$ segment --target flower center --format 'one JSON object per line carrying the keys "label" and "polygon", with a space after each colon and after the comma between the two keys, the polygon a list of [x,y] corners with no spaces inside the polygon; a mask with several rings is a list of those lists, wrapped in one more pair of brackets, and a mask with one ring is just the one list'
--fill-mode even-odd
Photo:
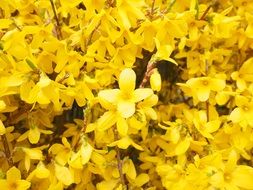
{"label": "flower center", "polygon": [[245,111],[249,111],[249,107],[248,106],[244,106],[241,108]]}
{"label": "flower center", "polygon": [[247,2],[245,1],[243,1],[242,4],[242,6],[247,6]]}
{"label": "flower center", "polygon": [[12,190],[16,190],[18,187],[17,183],[15,182],[13,182],[9,184],[9,189]]}
{"label": "flower center", "polygon": [[189,25],[190,27],[194,27],[196,25],[195,22],[191,22]]}
{"label": "flower center", "polygon": [[208,84],[208,82],[209,81],[206,80],[202,81],[202,84],[205,86],[209,85]]}
{"label": "flower center", "polygon": [[225,173],[224,175],[224,179],[227,181],[228,181],[232,178],[231,177],[229,173]]}

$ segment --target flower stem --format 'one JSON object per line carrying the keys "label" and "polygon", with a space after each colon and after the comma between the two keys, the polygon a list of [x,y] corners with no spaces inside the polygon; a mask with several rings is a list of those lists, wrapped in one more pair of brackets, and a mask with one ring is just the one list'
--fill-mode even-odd
{"label": "flower stem", "polygon": [[50,2],[54,15],[54,17],[56,21],[56,34],[58,39],[60,40],[64,37],[62,37],[61,28],[58,16],[57,15],[56,9],[54,4],[53,1],[54,0],[50,0]]}
{"label": "flower stem", "polygon": [[140,88],[144,88],[147,83],[148,82],[150,78],[154,68],[156,67],[157,63],[157,61],[152,60],[152,57],[151,60],[148,62],[146,71],[144,75],[143,79],[140,85],[139,86]]}
{"label": "flower stem", "polygon": [[206,110],[207,122],[209,122],[209,103],[210,102],[206,101]]}
{"label": "flower stem", "polygon": [[5,155],[6,156],[9,167],[12,167],[13,165],[13,161],[11,156],[11,152],[9,147],[7,139],[5,134],[1,136],[1,139],[3,143]]}
{"label": "flower stem", "polygon": [[[116,148],[117,164],[118,169],[120,177],[121,185],[122,183],[123,189],[126,185],[125,180],[123,172],[123,163],[121,159],[121,155],[120,150],[118,146],[114,147]],[[117,141],[119,139],[118,134],[116,130],[114,130],[114,134]]]}

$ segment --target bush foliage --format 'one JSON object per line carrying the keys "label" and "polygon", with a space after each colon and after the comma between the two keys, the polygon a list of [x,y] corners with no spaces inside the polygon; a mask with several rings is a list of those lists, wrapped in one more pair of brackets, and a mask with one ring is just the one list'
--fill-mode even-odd
{"label": "bush foliage", "polygon": [[0,190],[60,190],[64,189],[89,190],[142,190],[168,189],[173,190],[253,190],[253,33],[253,0],[1,0],[0,5],[0,171]]}

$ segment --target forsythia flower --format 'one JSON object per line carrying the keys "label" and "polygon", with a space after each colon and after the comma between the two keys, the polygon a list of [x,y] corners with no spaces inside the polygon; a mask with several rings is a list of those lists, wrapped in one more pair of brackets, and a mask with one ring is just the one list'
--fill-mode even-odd
{"label": "forsythia flower", "polygon": [[1,189],[6,190],[24,190],[28,189],[31,185],[31,183],[25,180],[22,180],[21,177],[20,171],[15,167],[11,167],[7,172],[7,178],[6,180],[2,179],[0,179],[0,185]]}
{"label": "forsythia flower", "polygon": [[208,100],[209,96],[211,91],[220,91],[224,89],[226,84],[224,80],[220,79],[213,78],[209,77],[200,77],[198,78],[192,78],[186,82],[186,85],[190,88],[193,93],[197,95],[198,100],[203,102]]}
{"label": "forsythia flower", "polygon": [[0,190],[61,190],[65,189],[86,190],[116,190],[137,189],[154,190],[158,189],[181,190],[253,190],[253,151],[253,0],[80,0],[1,0],[0,9]]}
{"label": "forsythia flower", "polygon": [[136,76],[135,72],[131,69],[125,69],[120,73],[119,80],[119,89],[107,90],[103,90],[99,92],[98,96],[101,101],[105,101],[115,106],[116,106],[117,110],[123,118],[128,118],[132,116],[135,112],[135,104],[148,97],[152,95],[153,93],[152,89],[146,88],[140,88],[135,90]]}

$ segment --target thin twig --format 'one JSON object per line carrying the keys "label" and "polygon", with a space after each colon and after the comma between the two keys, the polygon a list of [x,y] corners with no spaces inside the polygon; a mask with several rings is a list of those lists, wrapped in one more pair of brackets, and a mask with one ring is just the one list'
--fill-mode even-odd
{"label": "thin twig", "polygon": [[202,15],[200,19],[198,20],[205,20],[205,18],[210,9],[211,9],[212,5],[209,5]]}
{"label": "thin twig", "polygon": [[50,2],[54,15],[54,17],[56,21],[56,29],[57,37],[59,40],[63,39],[61,31],[61,26],[60,25],[59,18],[58,18],[55,6],[53,2],[53,0],[50,0]]}
{"label": "thin twig", "polygon": [[151,10],[151,17],[154,13],[154,10],[155,0],[152,1]]}
{"label": "thin twig", "polygon": [[[117,164],[118,169],[120,176],[121,183],[124,188],[126,186],[125,181],[124,175],[123,172],[123,163],[121,159],[121,155],[120,150],[118,146],[114,147],[116,148]],[[114,130],[114,134],[117,141],[119,139],[118,134],[116,130]]]}
{"label": "thin twig", "polygon": [[142,81],[140,85],[138,86],[141,88],[145,87],[146,83],[148,82],[150,78],[154,68],[156,67],[157,63],[157,61],[153,61],[152,58],[148,63],[147,68]]}
{"label": "thin twig", "polygon": [[[26,104],[22,107],[24,108],[18,112],[18,113],[14,115],[10,115],[6,121],[4,123],[5,126],[9,126],[14,124],[17,123],[17,120],[20,116],[28,111],[29,111],[30,107],[31,106]],[[5,155],[7,159],[7,161],[10,167],[11,167],[15,164],[13,164],[12,155],[8,142],[6,135],[5,134],[1,136],[1,139],[3,143]]]}
{"label": "thin twig", "polygon": [[123,168],[123,164],[121,159],[120,156],[120,150],[116,145],[117,160],[117,166],[119,171],[121,182],[121,183],[123,186],[124,188],[125,184],[125,181],[123,173],[123,169],[121,168]]}
{"label": "thin twig", "polygon": [[209,122],[209,101],[207,99],[206,104],[206,112],[207,122]]}
{"label": "thin twig", "polygon": [[10,149],[8,143],[6,135],[5,134],[1,136],[1,139],[3,143],[5,155],[6,156],[9,167],[12,167],[13,166],[13,162]]}
{"label": "thin twig", "polygon": [[87,48],[91,43],[92,39],[95,33],[98,29],[101,24],[101,23],[100,21],[94,29],[89,36],[89,37],[86,42],[85,46],[87,47],[85,47],[86,49],[87,52]]}

